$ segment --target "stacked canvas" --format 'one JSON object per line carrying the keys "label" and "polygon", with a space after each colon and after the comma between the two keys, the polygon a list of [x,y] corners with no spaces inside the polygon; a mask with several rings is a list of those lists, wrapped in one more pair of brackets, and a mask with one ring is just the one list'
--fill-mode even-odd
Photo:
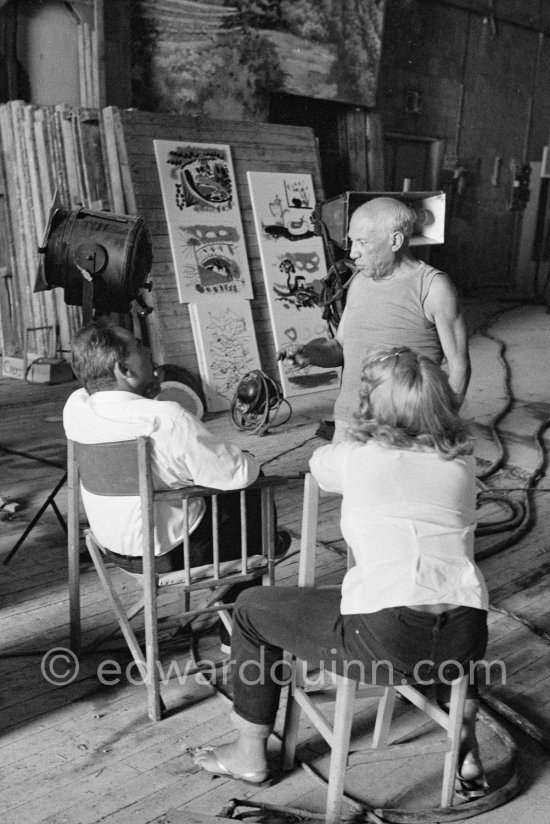
{"label": "stacked canvas", "polygon": [[0,286],[0,313],[2,320],[2,341],[5,367],[11,356],[21,355],[27,342],[33,352],[46,354],[50,332],[42,329],[58,328],[60,349],[68,349],[71,335],[80,324],[80,309],[65,305],[62,290],[34,292],[38,265],[38,249],[42,245],[47,220],[56,189],[64,209],[70,210],[85,206],[94,209],[109,209],[108,180],[104,170],[101,133],[97,110],[77,108],[64,105],[40,107],[26,104],[19,100],[0,105],[0,139],[1,151],[0,180],[2,213],[0,217],[4,239],[3,260],[1,264],[12,277],[3,277]]}

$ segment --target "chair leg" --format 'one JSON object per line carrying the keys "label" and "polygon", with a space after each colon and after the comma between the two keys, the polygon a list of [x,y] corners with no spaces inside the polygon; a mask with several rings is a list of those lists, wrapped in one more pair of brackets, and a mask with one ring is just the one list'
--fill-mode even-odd
{"label": "chair leg", "polygon": [[288,688],[288,695],[282,740],[281,761],[281,767],[283,771],[288,771],[293,769],[295,760],[295,756],[301,709],[299,704],[294,695],[294,689],[302,689],[305,679],[305,671],[307,666],[306,662],[298,660],[294,660],[293,665],[293,672],[291,682]]}
{"label": "chair leg", "polygon": [[[191,601],[190,592],[186,590],[178,593],[178,615],[183,616],[190,611],[190,605]],[[188,621],[181,622],[180,620],[180,625],[185,626],[187,625]]]}
{"label": "chair leg", "polygon": [[464,675],[452,684],[447,732],[450,748],[445,757],[442,786],[441,807],[448,807],[452,805],[454,795],[455,777],[457,772],[464,712],[468,682],[468,676]]}
{"label": "chair leg", "polygon": [[196,609],[190,610],[190,594],[185,591],[183,600],[185,609],[179,613],[179,625],[184,628],[190,624],[196,617],[210,613],[225,613],[231,627],[231,618],[224,604],[220,599],[224,597],[232,586],[230,585],[225,585],[221,587],[216,587],[216,591],[207,596],[204,601]]}
{"label": "chair leg", "polygon": [[[118,634],[119,630],[120,629],[114,628],[97,637],[85,647],[84,652],[90,654],[96,651],[104,644]],[[125,611],[129,622],[131,622],[144,608],[144,601],[142,597],[141,599],[132,605],[133,606]]]}
{"label": "chair leg", "polygon": [[223,625],[231,637],[232,631],[232,619],[230,614],[227,609],[220,609],[219,614],[220,620]]}
{"label": "chair leg", "polygon": [[80,601],[80,580],[78,534],[79,527],[78,522],[74,524],[69,523],[68,567],[69,612],[70,638],[70,646],[73,652],[78,654],[81,650],[81,624]]}
{"label": "chair leg", "polygon": [[86,542],[99,578],[107,594],[123,635],[140,673],[146,681],[149,695],[151,696],[150,675],[157,676],[157,689],[155,694],[153,685],[153,696],[149,704],[149,714],[152,720],[161,720],[161,708],[156,661],[150,668],[149,664],[150,656],[150,641],[146,638],[147,652],[147,659],[143,654],[124,608],[106,570],[101,552],[92,538],[88,535]]}
{"label": "chair leg", "polygon": [[294,768],[299,723],[301,711],[298,703],[290,693],[288,697],[284,725],[282,750],[281,753],[281,770],[288,771]]}
{"label": "chair leg", "polygon": [[146,661],[145,680],[148,697],[148,714],[152,721],[159,721],[162,717],[162,704],[160,694],[159,652],[158,631],[158,617],[156,583],[153,572],[150,576],[151,579],[147,585],[146,572],[144,568],[144,608],[145,642]]}
{"label": "chair leg", "polygon": [[68,487],[67,529],[68,549],[68,576],[70,643],[71,649],[78,654],[81,650],[81,622],[80,599],[80,554],[79,489],[79,472],[74,456],[74,442],[68,441],[68,471],[67,475]]}
{"label": "chair leg", "polygon": [[396,692],[392,687],[387,687],[382,697],[379,702],[373,736],[373,748],[384,746],[388,744],[389,735],[395,702]]}
{"label": "chair leg", "polygon": [[349,752],[353,715],[354,701],[357,685],[355,680],[341,676],[337,676],[336,681],[337,686],[333,735],[333,742],[330,763],[326,813],[326,824],[338,824],[341,820],[341,812],[345,778],[345,773]]}

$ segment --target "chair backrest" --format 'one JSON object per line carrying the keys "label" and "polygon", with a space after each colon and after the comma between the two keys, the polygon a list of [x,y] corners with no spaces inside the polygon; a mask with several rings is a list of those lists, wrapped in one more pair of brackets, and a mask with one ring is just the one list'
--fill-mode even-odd
{"label": "chair backrest", "polygon": [[74,450],[74,459],[78,467],[80,479],[85,489],[93,494],[109,496],[140,496],[140,470],[138,457],[137,440],[110,443],[84,444],[73,442]]}
{"label": "chair backrest", "polygon": [[[134,440],[86,445],[69,440],[67,445],[69,502],[68,511],[69,562],[69,579],[76,575],[74,546],[78,546],[80,483],[91,493],[110,496],[123,495],[139,495],[141,504],[143,555],[143,584],[152,592],[155,586],[156,576],[154,554],[154,497],[150,461],[151,447],[149,437],[140,437]],[[77,620],[77,607],[71,605],[71,624]]]}
{"label": "chair backrest", "polygon": [[311,473],[306,473],[304,477],[304,491],[302,517],[298,580],[298,586],[313,587],[315,582],[315,556],[317,529],[319,501],[319,486]]}
{"label": "chair backrest", "polygon": [[[321,492],[319,485],[310,472],[304,474],[304,488],[301,535],[299,569],[298,574],[298,586],[314,587],[315,582],[315,564],[316,542]],[[347,544],[347,569],[353,567],[355,563],[351,547]]]}

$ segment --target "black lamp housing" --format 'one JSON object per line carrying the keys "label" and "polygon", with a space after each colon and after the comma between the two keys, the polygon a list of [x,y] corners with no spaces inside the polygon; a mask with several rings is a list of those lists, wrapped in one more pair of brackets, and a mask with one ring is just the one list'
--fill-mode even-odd
{"label": "black lamp housing", "polygon": [[152,266],[152,243],[149,230],[143,218],[81,208],[70,211],[59,208],[56,197],[50,213],[43,244],[39,249],[40,258],[34,292],[63,287],[65,303],[82,307],[89,301],[97,314],[129,313],[132,300],[137,300],[146,312],[151,311],[140,298],[140,291],[144,288]]}

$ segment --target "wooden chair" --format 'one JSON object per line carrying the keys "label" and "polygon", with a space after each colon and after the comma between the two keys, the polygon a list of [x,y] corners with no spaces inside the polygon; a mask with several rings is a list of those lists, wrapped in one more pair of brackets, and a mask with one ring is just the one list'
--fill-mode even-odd
{"label": "wooden chair", "polygon": [[[428,753],[440,752],[443,756],[443,773],[441,787],[441,806],[436,809],[437,818],[425,817],[430,811],[422,811],[418,817],[407,817],[404,811],[376,810],[386,821],[444,821],[446,811],[453,820],[471,815],[473,801],[462,810],[453,805],[455,777],[457,771],[461,731],[468,679],[467,674],[452,683],[449,714],[433,701],[429,700],[411,684],[389,687],[378,687],[367,684],[359,684],[353,679],[327,672],[327,676],[336,688],[334,722],[330,722],[320,710],[313,691],[306,692],[305,662],[295,661],[295,675],[288,700],[283,738],[282,765],[285,770],[293,769],[300,713],[302,709],[319,733],[324,737],[331,749],[325,821],[329,824],[336,824],[341,821],[344,790],[345,770],[348,763],[355,700],[358,687],[370,697],[380,695],[371,748],[355,753],[352,759],[354,763],[370,762],[405,757],[419,758]],[[438,741],[389,744],[393,709],[398,692],[444,730],[444,736]],[[315,550],[319,497],[319,486],[309,473],[305,478],[303,515],[299,570],[299,585],[313,587],[315,580]],[[503,802],[504,796],[495,803],[484,805],[484,810]]]}
{"label": "wooden chair", "polygon": [[[131,441],[86,445],[68,441],[68,545],[70,628],[71,648],[78,653],[81,649],[80,581],[79,573],[80,531],[80,484],[90,492],[107,495],[132,495],[140,497],[143,526],[143,575],[128,573],[143,586],[143,597],[127,611],[123,605],[105,562],[105,551],[90,529],[86,530],[86,544],[103,587],[106,591],[121,631],[147,687],[149,718],[159,720],[164,709],[160,694],[158,616],[157,595],[173,587],[184,593],[184,611],[177,614],[181,626],[200,615],[217,612],[230,629],[229,610],[234,604],[221,603],[220,599],[232,585],[262,577],[264,584],[273,585],[275,580],[275,528],[273,515],[274,489],[287,483],[289,479],[278,476],[261,477],[245,490],[240,490],[241,538],[241,557],[233,561],[221,561],[218,528],[218,490],[195,486],[159,491],[154,491],[151,470],[151,442],[146,436]],[[160,574],[156,573],[154,562],[154,504],[163,501],[182,506],[184,526],[183,544],[184,570]],[[212,563],[201,567],[191,567],[188,511],[190,499],[201,496],[211,498],[213,529]],[[262,543],[260,552],[248,555],[246,528],[246,491],[258,488],[261,497]],[[144,653],[131,624],[131,620],[142,611],[144,616],[145,648]],[[189,610],[191,592],[210,590],[210,594],[203,606]]]}

